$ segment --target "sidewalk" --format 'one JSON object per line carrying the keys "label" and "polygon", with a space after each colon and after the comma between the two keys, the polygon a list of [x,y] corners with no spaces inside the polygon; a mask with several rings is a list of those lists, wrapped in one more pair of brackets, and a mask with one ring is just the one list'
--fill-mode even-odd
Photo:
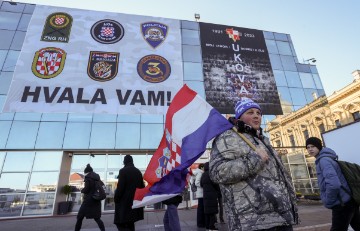
{"label": "sidewalk", "polygon": [[[18,231],[22,230],[27,231],[73,231],[77,219],[75,215],[63,215],[61,216],[28,218],[0,220],[0,231]],[[299,230],[314,231],[327,231],[330,229],[331,217],[331,211],[325,208],[320,203],[302,204],[299,205],[299,209],[301,224],[294,227],[295,231]],[[145,219],[136,223],[136,231],[159,231],[164,230],[162,219],[163,221],[164,210],[154,212],[154,211],[145,212]],[[205,229],[196,227],[196,209],[179,209],[179,215],[181,222],[182,231],[205,231]],[[107,231],[117,231],[117,230],[113,223],[114,214],[112,213],[102,214],[102,220],[104,221]],[[99,230],[94,220],[88,220],[84,219],[82,229],[82,231],[97,231]],[[220,231],[227,231],[226,223],[218,227]]]}

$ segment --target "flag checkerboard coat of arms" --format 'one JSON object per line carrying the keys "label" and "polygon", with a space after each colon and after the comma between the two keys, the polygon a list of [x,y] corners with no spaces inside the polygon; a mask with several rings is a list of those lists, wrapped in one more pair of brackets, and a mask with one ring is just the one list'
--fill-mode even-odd
{"label": "flag checkerboard coat of arms", "polygon": [[165,200],[181,193],[184,189],[187,182],[188,173],[188,169],[202,154],[206,149],[206,144],[216,136],[227,130],[232,128],[233,125],[215,109],[188,87],[185,84],[174,97],[167,111],[164,133],[157,150],[155,152],[144,174],[144,179],[148,184],[145,188],[136,190],[134,198],[133,208],[143,207],[149,205]]}

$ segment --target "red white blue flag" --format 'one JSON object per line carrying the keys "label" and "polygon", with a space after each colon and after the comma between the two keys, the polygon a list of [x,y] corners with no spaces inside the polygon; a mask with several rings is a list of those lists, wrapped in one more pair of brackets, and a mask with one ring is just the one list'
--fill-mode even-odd
{"label": "red white blue flag", "polygon": [[148,184],[144,189],[137,189],[134,197],[133,208],[137,208],[163,201],[183,192],[186,184],[186,178],[188,173],[188,169],[202,154],[206,149],[207,143],[216,136],[227,130],[232,128],[233,125],[215,109],[186,85],[184,85],[175,96],[167,111],[164,132],[162,139],[147,168],[144,175],[144,179]]}

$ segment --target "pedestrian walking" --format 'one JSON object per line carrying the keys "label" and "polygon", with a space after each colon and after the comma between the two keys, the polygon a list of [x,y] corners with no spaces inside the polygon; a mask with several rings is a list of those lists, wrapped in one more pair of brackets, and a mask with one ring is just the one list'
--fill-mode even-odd
{"label": "pedestrian walking", "polygon": [[164,201],[163,200],[163,204],[167,205],[167,208],[165,212],[163,220],[164,226],[165,231],[181,231],[180,222],[177,209],[179,204],[181,203],[183,199],[181,195],[178,195]]}
{"label": "pedestrian walking", "polygon": [[93,199],[92,195],[95,191],[95,181],[96,181],[100,180],[100,176],[97,173],[93,172],[93,168],[88,163],[86,167],[84,170],[85,177],[84,178],[85,185],[81,192],[83,195],[83,201],[78,212],[77,217],[77,221],[75,227],[75,231],[80,231],[82,226],[83,219],[86,217],[88,219],[94,219],[95,221],[98,225],[101,231],[105,231],[105,227],[103,221],[99,218],[101,218],[101,201]]}
{"label": "pedestrian walking", "polygon": [[325,207],[332,210],[332,222],[331,231],[347,231],[350,224],[354,231],[360,231],[360,219],[359,206],[351,197],[349,193],[351,191],[345,178],[341,171],[341,170],[335,159],[338,158],[337,154],[330,148],[323,147],[320,139],[316,137],[311,137],[306,140],[306,148],[309,154],[317,159],[315,161],[319,190],[320,188],[320,197]]}
{"label": "pedestrian walking", "polygon": [[144,188],[144,183],[141,171],[134,166],[133,159],[131,155],[126,155],[123,162],[125,166],[119,170],[118,182],[114,197],[115,206],[114,223],[119,231],[135,231],[135,222],[144,219],[144,207],[140,208],[132,209],[133,201],[136,188]]}
{"label": "pedestrian walking", "polygon": [[205,228],[210,231],[215,230],[219,230],[215,227],[216,219],[216,215],[218,212],[218,196],[220,189],[219,190],[219,185],[214,183],[210,178],[209,173],[209,162],[204,163],[204,172],[202,176],[200,184],[203,189],[204,215],[205,213]]}
{"label": "pedestrian walking", "polygon": [[196,168],[193,172],[192,180],[194,181],[197,188],[196,193],[196,197],[198,201],[197,212],[197,227],[200,228],[204,228],[205,226],[205,216],[204,212],[203,195],[203,189],[200,184],[201,178],[204,171],[204,164],[202,163],[200,163],[197,169]]}
{"label": "pedestrian walking", "polygon": [[222,194],[224,202],[224,206],[229,230],[266,230],[289,231],[293,230],[292,225],[298,224],[298,216],[295,192],[289,175],[277,154],[270,144],[269,139],[262,134],[261,121],[262,114],[260,106],[252,100],[248,98],[242,98],[235,106],[235,117],[229,119],[230,122],[234,124],[234,128],[226,131],[216,137],[213,143],[210,158],[210,177],[214,182],[219,184]]}

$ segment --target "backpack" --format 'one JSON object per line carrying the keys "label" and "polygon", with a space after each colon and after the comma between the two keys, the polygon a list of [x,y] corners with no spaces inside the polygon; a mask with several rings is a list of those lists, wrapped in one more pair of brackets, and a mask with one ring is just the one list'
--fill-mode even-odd
{"label": "backpack", "polygon": [[192,182],[190,186],[191,186],[191,190],[192,192],[196,192],[197,190],[197,185],[196,187],[195,182],[196,181]]}
{"label": "backpack", "polygon": [[357,204],[360,205],[360,166],[357,164],[339,160],[336,158],[331,158],[337,162],[340,168],[343,175],[346,180],[351,191],[349,192],[345,187],[341,186],[346,193],[348,193]]}
{"label": "backpack", "polygon": [[92,198],[99,201],[104,200],[106,197],[106,191],[105,193],[106,188],[104,184],[101,180],[97,180],[99,181],[95,181],[95,190],[93,194],[92,193]]}
{"label": "backpack", "polygon": [[[350,188],[351,192],[348,192],[358,205],[360,205],[360,166],[354,163],[352,163],[345,161],[336,160],[341,169],[342,172]],[[349,190],[344,190],[347,191]]]}

